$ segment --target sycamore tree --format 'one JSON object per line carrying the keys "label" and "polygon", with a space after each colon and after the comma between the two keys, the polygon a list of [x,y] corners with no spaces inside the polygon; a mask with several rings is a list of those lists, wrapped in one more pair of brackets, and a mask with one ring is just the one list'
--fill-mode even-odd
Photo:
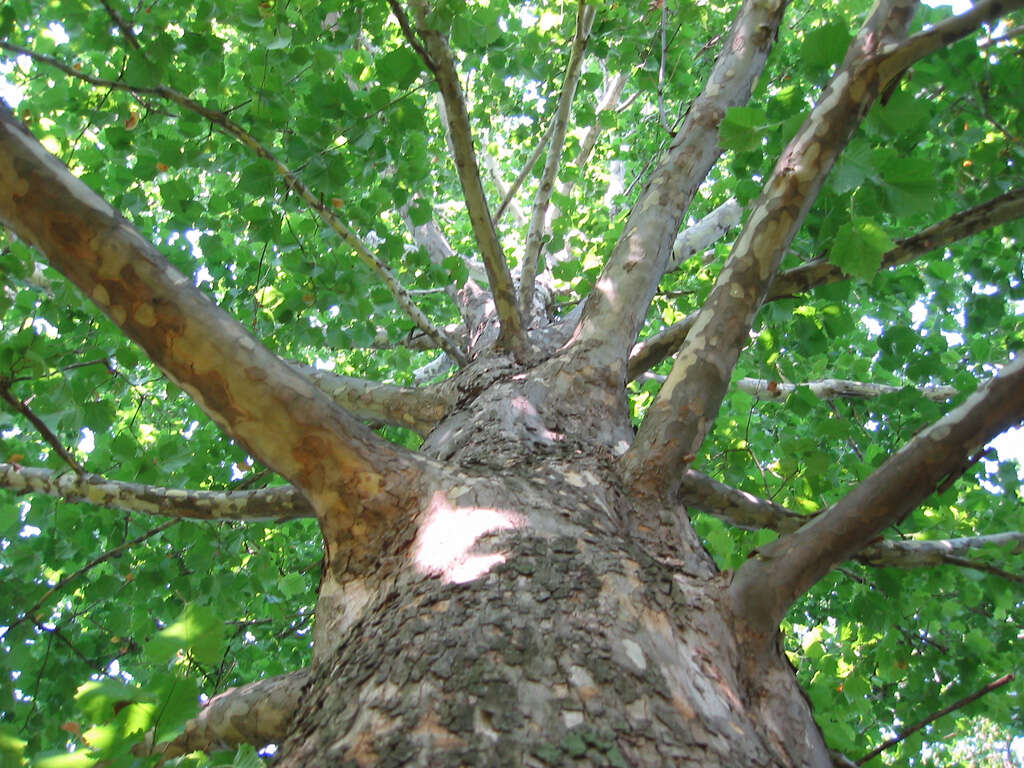
{"label": "sycamore tree", "polygon": [[8,0],[0,10],[0,70],[18,101],[0,109],[0,400],[0,752],[4,765],[256,764],[258,749],[282,765],[823,766],[875,761],[918,765],[1007,759],[1021,723],[1020,645],[1024,516],[1018,466],[988,444],[1024,418],[1024,225],[1021,0],[983,0],[962,13],[905,0],[816,3],[566,2],[151,0]]}

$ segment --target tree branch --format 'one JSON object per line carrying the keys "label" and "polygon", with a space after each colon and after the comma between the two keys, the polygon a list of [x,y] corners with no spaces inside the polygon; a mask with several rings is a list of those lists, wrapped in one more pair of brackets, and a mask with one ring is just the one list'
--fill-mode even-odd
{"label": "tree branch", "polygon": [[507,191],[503,193],[503,199],[495,214],[494,220],[497,224],[511,204],[523,183],[530,173],[547,146],[555,127],[555,121],[553,116],[548,122],[544,132],[530,156]]}
{"label": "tree branch", "polygon": [[841,500],[795,532],[765,546],[738,570],[730,588],[735,614],[753,644],[772,637],[784,613],[795,600],[839,563],[857,554],[884,529],[901,521],[949,477],[958,477],[982,446],[1007,428],[1024,419],[1024,355],[1018,356],[959,406],[912,439]]}
{"label": "tree branch", "polygon": [[734,198],[730,198],[705,216],[699,221],[682,231],[674,240],[672,254],[665,272],[670,272],[676,269],[694,253],[703,251],[723,237],[726,233],[741,221],[742,208]]}
{"label": "tree branch", "polygon": [[560,165],[572,104],[582,72],[584,55],[596,14],[594,7],[580,0],[577,12],[576,29],[572,42],[570,57],[553,122],[553,130],[548,149],[548,154],[536,194],[529,228],[525,244],[520,279],[519,309],[522,317],[528,321],[532,314],[533,296],[542,241],[546,228],[548,208]]}
{"label": "tree branch", "polygon": [[528,357],[529,344],[517,303],[510,271],[491,216],[482,184],[467,110],[451,49],[441,33],[430,27],[427,21],[429,7],[426,0],[411,0],[417,27],[412,29],[397,0],[388,1],[410,43],[417,51],[433,74],[445,106],[444,113],[454,151],[454,159],[475,238],[486,269],[500,325],[498,344],[512,352],[517,359],[524,360]]}
{"label": "tree branch", "polygon": [[181,93],[165,86],[147,87],[132,86],[120,81],[115,81],[94,77],[78,70],[53,57],[37,53],[0,40],[0,48],[28,56],[34,60],[56,68],[68,75],[100,87],[129,92],[138,95],[152,95],[172,102],[204,118],[243,144],[260,157],[269,161],[288,186],[337,234],[352,248],[358,258],[379,276],[397,303],[423,332],[435,340],[440,347],[461,364],[465,364],[466,358],[458,346],[430,321],[387,265],[367,247],[363,241],[271,151],[247,131],[220,111],[206,107]]}
{"label": "tree branch", "polygon": [[782,154],[732,251],[679,353],[668,379],[647,411],[633,444],[620,460],[633,488],[647,493],[673,495],[682,469],[694,458],[716,418],[741,350],[747,342],[755,315],[766,296],[783,258],[832,166],[878,94],[878,70],[873,64],[878,50],[904,36],[915,6],[914,0],[880,0],[854,40],[843,63],[799,131]]}
{"label": "tree branch", "polygon": [[178,519],[167,521],[153,529],[133,539],[115,547],[105,552],[74,572],[63,577],[53,587],[48,590],[34,603],[32,607],[25,611],[22,617],[10,623],[9,632],[26,620],[36,622],[34,615],[50,598],[61,590],[69,583],[79,578],[100,564],[108,560],[119,556],[132,547],[150,538],[179,523]]}
{"label": "tree branch", "polygon": [[15,410],[26,418],[60,457],[78,474],[82,474],[85,470],[47,425],[29,408],[28,404],[16,397],[10,392],[8,384],[4,379],[0,378],[0,398],[6,402]]}
{"label": "tree branch", "polygon": [[[1024,187],[1019,187],[934,224],[910,237],[897,241],[897,247],[883,255],[881,268],[893,268],[972,235],[1024,216]],[[694,312],[682,320],[634,346],[630,354],[628,380],[632,380],[676,352],[686,338],[698,315]],[[844,273],[825,258],[818,258],[800,266],[781,272],[774,281],[765,302],[772,301],[806,292],[815,287],[847,279]]]}
{"label": "tree branch", "polygon": [[374,557],[369,541],[405,510],[398,500],[412,502],[413,482],[432,462],[377,437],[266,348],[166,261],[157,249],[35,140],[5,107],[0,107],[0,220],[68,277],[225,431],[251,453],[309,495],[331,540],[350,542],[354,564]]}
{"label": "tree branch", "polygon": [[288,736],[294,715],[300,706],[304,691],[311,678],[311,670],[307,668],[232,688],[210,699],[197,716],[187,722],[182,733],[171,741],[153,745],[153,732],[147,734],[145,743],[136,746],[132,751],[136,756],[159,755],[165,760],[184,755],[199,750],[210,752],[237,748],[241,744],[250,744],[258,749],[272,743],[280,743]]}
{"label": "tree branch", "polygon": [[298,364],[293,365],[335,402],[358,418],[411,429],[421,436],[428,434],[447,413],[456,401],[448,389],[437,386],[407,387],[368,381],[364,379],[350,377]]}
{"label": "tree branch", "polygon": [[[835,379],[827,379],[797,384],[752,378],[743,378],[734,383],[736,388],[749,394],[762,401],[784,401],[799,387],[807,388],[815,397],[826,400],[840,398],[872,398],[901,391],[904,387],[856,381]],[[915,388],[924,398],[936,402],[943,402],[951,399],[959,393],[956,389],[949,386],[926,385]]]}
{"label": "tree branch", "polygon": [[586,354],[591,365],[609,370],[612,380],[625,378],[624,362],[646,318],[647,311],[671,255],[671,248],[694,194],[721,152],[717,139],[719,126],[727,109],[747,102],[775,39],[786,2],[747,0],[736,18],[729,37],[700,96],[692,103],[687,118],[637,201],[593,291],[587,298],[577,333],[579,354]]}
{"label": "tree branch", "polygon": [[863,765],[887,749],[899,743],[914,733],[920,730],[941,717],[963,707],[990,692],[1014,680],[1016,675],[1009,673],[987,684],[980,689],[903,730],[896,736],[888,740],[856,762],[857,766]]}
{"label": "tree branch", "polygon": [[[1012,531],[997,534],[938,540],[875,540],[854,556],[861,563],[876,567],[916,568],[949,565],[983,571],[1019,583],[1024,583],[1024,576],[1000,569],[982,561],[966,559],[964,555],[981,548],[1016,545],[1018,553],[1024,543],[1024,533]],[[749,530],[771,529],[783,534],[794,532],[819,514],[801,515],[774,502],[734,488],[689,468],[684,474],[677,498],[687,507],[696,509],[737,527]]]}
{"label": "tree branch", "polygon": [[738,527],[751,530],[768,529],[784,532],[793,532],[803,525],[811,518],[792,511],[774,502],[737,489],[692,469],[687,469],[683,474],[677,497],[679,501],[688,507],[692,507]]}
{"label": "tree branch", "polygon": [[229,520],[248,521],[269,520],[282,521],[315,516],[313,508],[301,493],[291,486],[280,486],[248,491],[203,491],[176,489],[108,479],[98,475],[63,473],[48,469],[24,467],[16,464],[0,463],[0,488],[19,494],[42,493],[69,502],[80,502],[135,513],[212,521]]}

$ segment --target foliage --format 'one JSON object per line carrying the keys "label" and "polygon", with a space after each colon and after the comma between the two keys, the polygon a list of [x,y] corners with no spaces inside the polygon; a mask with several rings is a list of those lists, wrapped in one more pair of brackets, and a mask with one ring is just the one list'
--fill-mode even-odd
{"label": "foliage", "polygon": [[[763,403],[740,391],[731,393],[696,466],[727,482],[805,513],[826,507],[944,410],[912,387],[952,383],[964,397],[1024,343],[1024,224],[1011,222],[901,267],[877,270],[895,240],[1018,185],[1024,158],[1020,37],[982,51],[970,37],[915,65],[885,104],[876,106],[834,169],[783,267],[825,254],[852,279],[765,306],[736,374],[799,383],[832,376],[908,387],[870,401],[820,401],[803,389],[784,403]],[[1,652],[0,755],[47,765],[87,764],[84,745],[129,765],[128,747],[145,729],[178,729],[200,701],[234,684],[300,667],[307,656],[321,549],[314,524],[179,522],[90,568],[101,554],[157,528],[150,518],[35,497],[0,497]],[[0,14],[0,38],[98,77],[147,88],[164,84],[228,115],[273,152],[370,244],[438,327],[460,319],[441,288],[465,277],[461,258],[435,265],[413,242],[399,214],[407,203],[414,223],[436,220],[459,255],[476,250],[427,74],[384,4],[194,0],[119,6],[141,47],[131,46],[110,15],[92,3],[10,0]],[[400,345],[414,326],[387,290],[260,157],[197,115],[157,96],[99,88],[5,50],[0,72],[24,96],[16,111],[44,144],[144,232],[170,260],[281,356],[370,379],[406,384],[436,353]],[[994,574],[951,568],[900,571],[850,564],[821,583],[792,611],[785,629],[791,653],[830,745],[853,756],[1019,664],[1020,586]],[[1,384],[26,404],[89,471],[115,479],[193,488],[228,488],[267,482],[261,470],[66,281],[13,236],[0,239]],[[559,305],[569,309],[587,294],[653,164],[671,138],[660,120],[659,101],[673,130],[703,83],[735,8],[668,0],[667,51],[660,50],[661,4],[601,2],[566,147],[548,253],[567,248],[572,257],[553,264]],[[452,0],[436,7],[462,66],[478,148],[494,156],[506,184],[525,166],[554,110],[576,14],[566,5],[547,2],[470,4]],[[868,9],[861,0],[794,7],[749,105],[731,110],[721,128],[724,156],[690,210],[692,222],[730,198],[752,201]],[[1021,480],[1012,460],[977,464],[958,484],[922,505],[904,525],[927,539],[1024,530]],[[984,712],[993,741],[1024,735],[1020,681],[884,754],[893,763],[939,764],[948,731],[971,745],[971,718]],[[644,333],[654,334],[701,306],[730,248],[726,240],[665,276]],[[55,450],[14,410],[0,410],[0,461],[66,470]],[[721,567],[735,567],[774,534],[746,532],[701,515],[697,527]],[[631,75],[618,108],[597,113],[598,100],[611,74]],[[508,254],[521,253],[526,229],[507,213],[499,231]],[[595,153],[582,168],[572,164],[587,125],[603,129]],[[634,415],[639,420],[658,388],[655,380],[632,385]],[[543,163],[536,163],[518,199],[530,200]],[[624,170],[624,188],[609,195],[613,160]],[[922,7],[915,28],[952,12]],[[415,435],[387,426],[385,436],[414,447]],[[1015,553],[997,550],[985,559],[1006,563]],[[490,200],[501,200],[493,178],[484,178]]]}

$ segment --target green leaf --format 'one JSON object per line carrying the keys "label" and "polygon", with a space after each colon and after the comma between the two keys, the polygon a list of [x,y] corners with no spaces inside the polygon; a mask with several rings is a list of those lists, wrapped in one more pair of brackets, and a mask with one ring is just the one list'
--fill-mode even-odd
{"label": "green leaf", "polygon": [[399,89],[405,89],[417,78],[422,70],[422,61],[419,55],[409,48],[400,48],[383,55],[374,62],[378,78],[383,84],[393,84]]}
{"label": "green leaf", "polygon": [[201,663],[212,663],[218,661],[222,655],[225,642],[225,628],[223,622],[210,607],[190,603],[171,625],[156,634],[143,648],[144,655],[152,662],[161,663],[171,660],[178,651],[187,651]]}
{"label": "green leaf", "polygon": [[871,279],[881,266],[883,255],[895,247],[895,244],[882,228],[873,220],[861,217],[854,217],[854,219],[840,227],[835,236],[828,255],[830,261],[850,276],[866,280]]}
{"label": "green leaf", "polygon": [[767,129],[766,124],[767,120],[765,110],[755,107],[741,106],[729,108],[720,126],[719,135],[719,141],[723,149],[730,149],[738,151],[750,151],[759,147],[763,136]]}
{"label": "green leaf", "polygon": [[811,67],[818,68],[826,68],[839,63],[844,57],[852,39],[849,28],[845,23],[831,22],[806,32],[801,49],[801,59]]}

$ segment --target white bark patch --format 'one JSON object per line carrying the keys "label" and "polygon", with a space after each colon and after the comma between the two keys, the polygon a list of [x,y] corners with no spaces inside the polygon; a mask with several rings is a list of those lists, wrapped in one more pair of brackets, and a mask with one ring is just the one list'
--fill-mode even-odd
{"label": "white bark patch", "polygon": [[640,671],[645,670],[647,665],[646,658],[640,646],[635,641],[628,639],[623,639],[622,644],[627,657]]}
{"label": "white bark patch", "polygon": [[567,729],[570,729],[583,723],[584,719],[583,713],[578,711],[564,710],[562,712],[562,719]]}
{"label": "white bark patch", "polygon": [[156,317],[152,304],[144,303],[138,306],[135,312],[134,317],[135,321],[140,325],[147,328],[152,327],[156,324]]}
{"label": "white bark patch", "polygon": [[91,298],[96,304],[102,308],[106,308],[109,306],[110,300],[108,292],[101,284],[97,284],[93,289],[91,293]]}

